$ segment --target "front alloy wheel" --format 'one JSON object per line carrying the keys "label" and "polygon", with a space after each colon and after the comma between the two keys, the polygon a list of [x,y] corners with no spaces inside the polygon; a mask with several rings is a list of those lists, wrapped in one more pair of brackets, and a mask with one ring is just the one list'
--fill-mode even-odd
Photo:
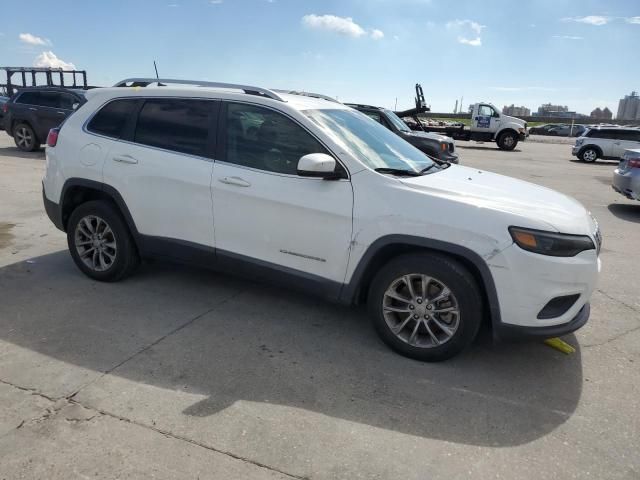
{"label": "front alloy wheel", "polygon": [[453,357],[469,346],[476,336],[482,321],[484,306],[477,282],[469,270],[458,260],[447,255],[434,252],[418,252],[399,256],[392,259],[377,272],[370,285],[368,293],[368,302],[372,323],[380,337],[388,346],[405,356],[425,361],[440,361]]}
{"label": "front alloy wheel", "polygon": [[400,277],[393,281],[384,294],[382,307],[384,318],[391,331],[402,341],[419,348],[431,348],[445,344],[452,338],[458,328],[460,315],[457,299],[450,289],[441,281],[423,274],[411,273]]}

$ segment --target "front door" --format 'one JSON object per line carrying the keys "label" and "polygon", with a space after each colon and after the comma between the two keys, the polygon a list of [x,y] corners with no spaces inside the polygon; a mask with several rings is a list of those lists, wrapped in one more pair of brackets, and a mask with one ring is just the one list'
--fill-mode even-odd
{"label": "front door", "polygon": [[498,130],[500,122],[500,115],[491,105],[485,104],[479,104],[477,111],[472,121],[472,131],[480,133],[485,133],[489,135]]}
{"label": "front door", "polygon": [[344,282],[351,242],[353,194],[350,180],[326,180],[297,176],[296,171],[299,158],[308,153],[329,153],[323,145],[297,122],[281,113],[262,106],[230,102],[222,105],[221,143],[220,158],[215,161],[212,185],[216,250],[221,257],[230,256],[297,276],[330,281],[335,284]]}

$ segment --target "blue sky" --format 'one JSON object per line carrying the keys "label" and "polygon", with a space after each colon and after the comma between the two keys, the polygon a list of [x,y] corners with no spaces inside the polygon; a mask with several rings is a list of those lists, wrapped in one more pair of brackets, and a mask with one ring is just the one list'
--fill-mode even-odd
{"label": "blue sky", "polygon": [[618,98],[640,87],[640,0],[519,0],[322,0],[120,0],[98,1],[2,0],[3,21],[0,25],[0,65],[22,65],[70,63],[88,71],[90,84],[109,85],[130,76],[153,76],[153,59],[157,61],[161,76],[203,79],[315,91],[350,101],[393,107],[397,96],[399,109],[412,106],[414,83],[420,82],[434,111],[452,111],[457,98],[464,96],[465,105],[477,101],[490,101],[499,106],[513,103],[534,109],[543,102],[560,103],[583,113],[607,105],[616,114]]}

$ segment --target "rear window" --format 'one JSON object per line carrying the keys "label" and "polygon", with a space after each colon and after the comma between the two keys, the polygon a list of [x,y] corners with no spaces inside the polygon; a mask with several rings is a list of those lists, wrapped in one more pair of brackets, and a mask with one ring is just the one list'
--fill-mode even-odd
{"label": "rear window", "polygon": [[213,102],[199,99],[155,99],[146,101],[139,115],[135,135],[135,142],[142,144],[161,148],[177,152],[195,155],[204,156],[207,142],[210,114],[212,110]]}
{"label": "rear window", "polygon": [[40,101],[41,101],[39,92],[24,92],[18,96],[14,103],[23,104],[36,105],[40,105]]}
{"label": "rear window", "polygon": [[133,99],[122,99],[113,101],[104,106],[93,118],[87,126],[88,131],[113,138],[121,138],[124,133],[127,121],[133,113],[136,106],[137,100]]}

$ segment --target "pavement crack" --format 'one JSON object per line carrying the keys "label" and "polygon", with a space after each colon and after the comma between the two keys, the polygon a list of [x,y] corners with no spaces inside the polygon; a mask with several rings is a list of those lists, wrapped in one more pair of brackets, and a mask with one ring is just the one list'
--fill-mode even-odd
{"label": "pavement crack", "polygon": [[639,311],[638,308],[634,306],[624,302],[612,296],[606,292],[601,289],[597,289],[597,292],[600,293],[605,296],[609,299],[622,305],[637,313],[640,313],[640,309]]}
{"label": "pavement crack", "polygon": [[137,421],[97,408],[86,406],[76,400],[71,399],[69,402],[82,408],[130,424],[149,430],[175,440],[182,441],[201,448],[230,457],[237,460],[283,475],[293,479],[302,480],[309,480],[309,477],[292,474],[252,459],[241,456],[225,450],[222,450],[206,444],[172,432]]}
{"label": "pavement crack", "polygon": [[625,336],[636,331],[640,330],[640,325],[638,325],[638,326],[614,336],[602,342],[582,345],[581,348],[587,348],[601,346],[608,344]]}
{"label": "pavement crack", "polygon": [[51,397],[41,392],[34,388],[20,386],[12,383],[6,380],[0,379],[0,383],[14,388],[31,394],[37,396],[41,397],[52,402],[55,402],[60,399],[58,398]]}
{"label": "pavement crack", "polygon": [[100,375],[83,385],[73,392],[65,397],[68,401],[72,399],[85,388],[95,383],[106,376],[133,359],[157,345],[167,338],[191,325],[201,318],[214,311],[223,305],[232,300],[244,292],[242,289],[217,303],[213,306],[205,311],[191,318],[184,323],[178,326],[172,330],[153,341],[109,369],[105,371]]}

